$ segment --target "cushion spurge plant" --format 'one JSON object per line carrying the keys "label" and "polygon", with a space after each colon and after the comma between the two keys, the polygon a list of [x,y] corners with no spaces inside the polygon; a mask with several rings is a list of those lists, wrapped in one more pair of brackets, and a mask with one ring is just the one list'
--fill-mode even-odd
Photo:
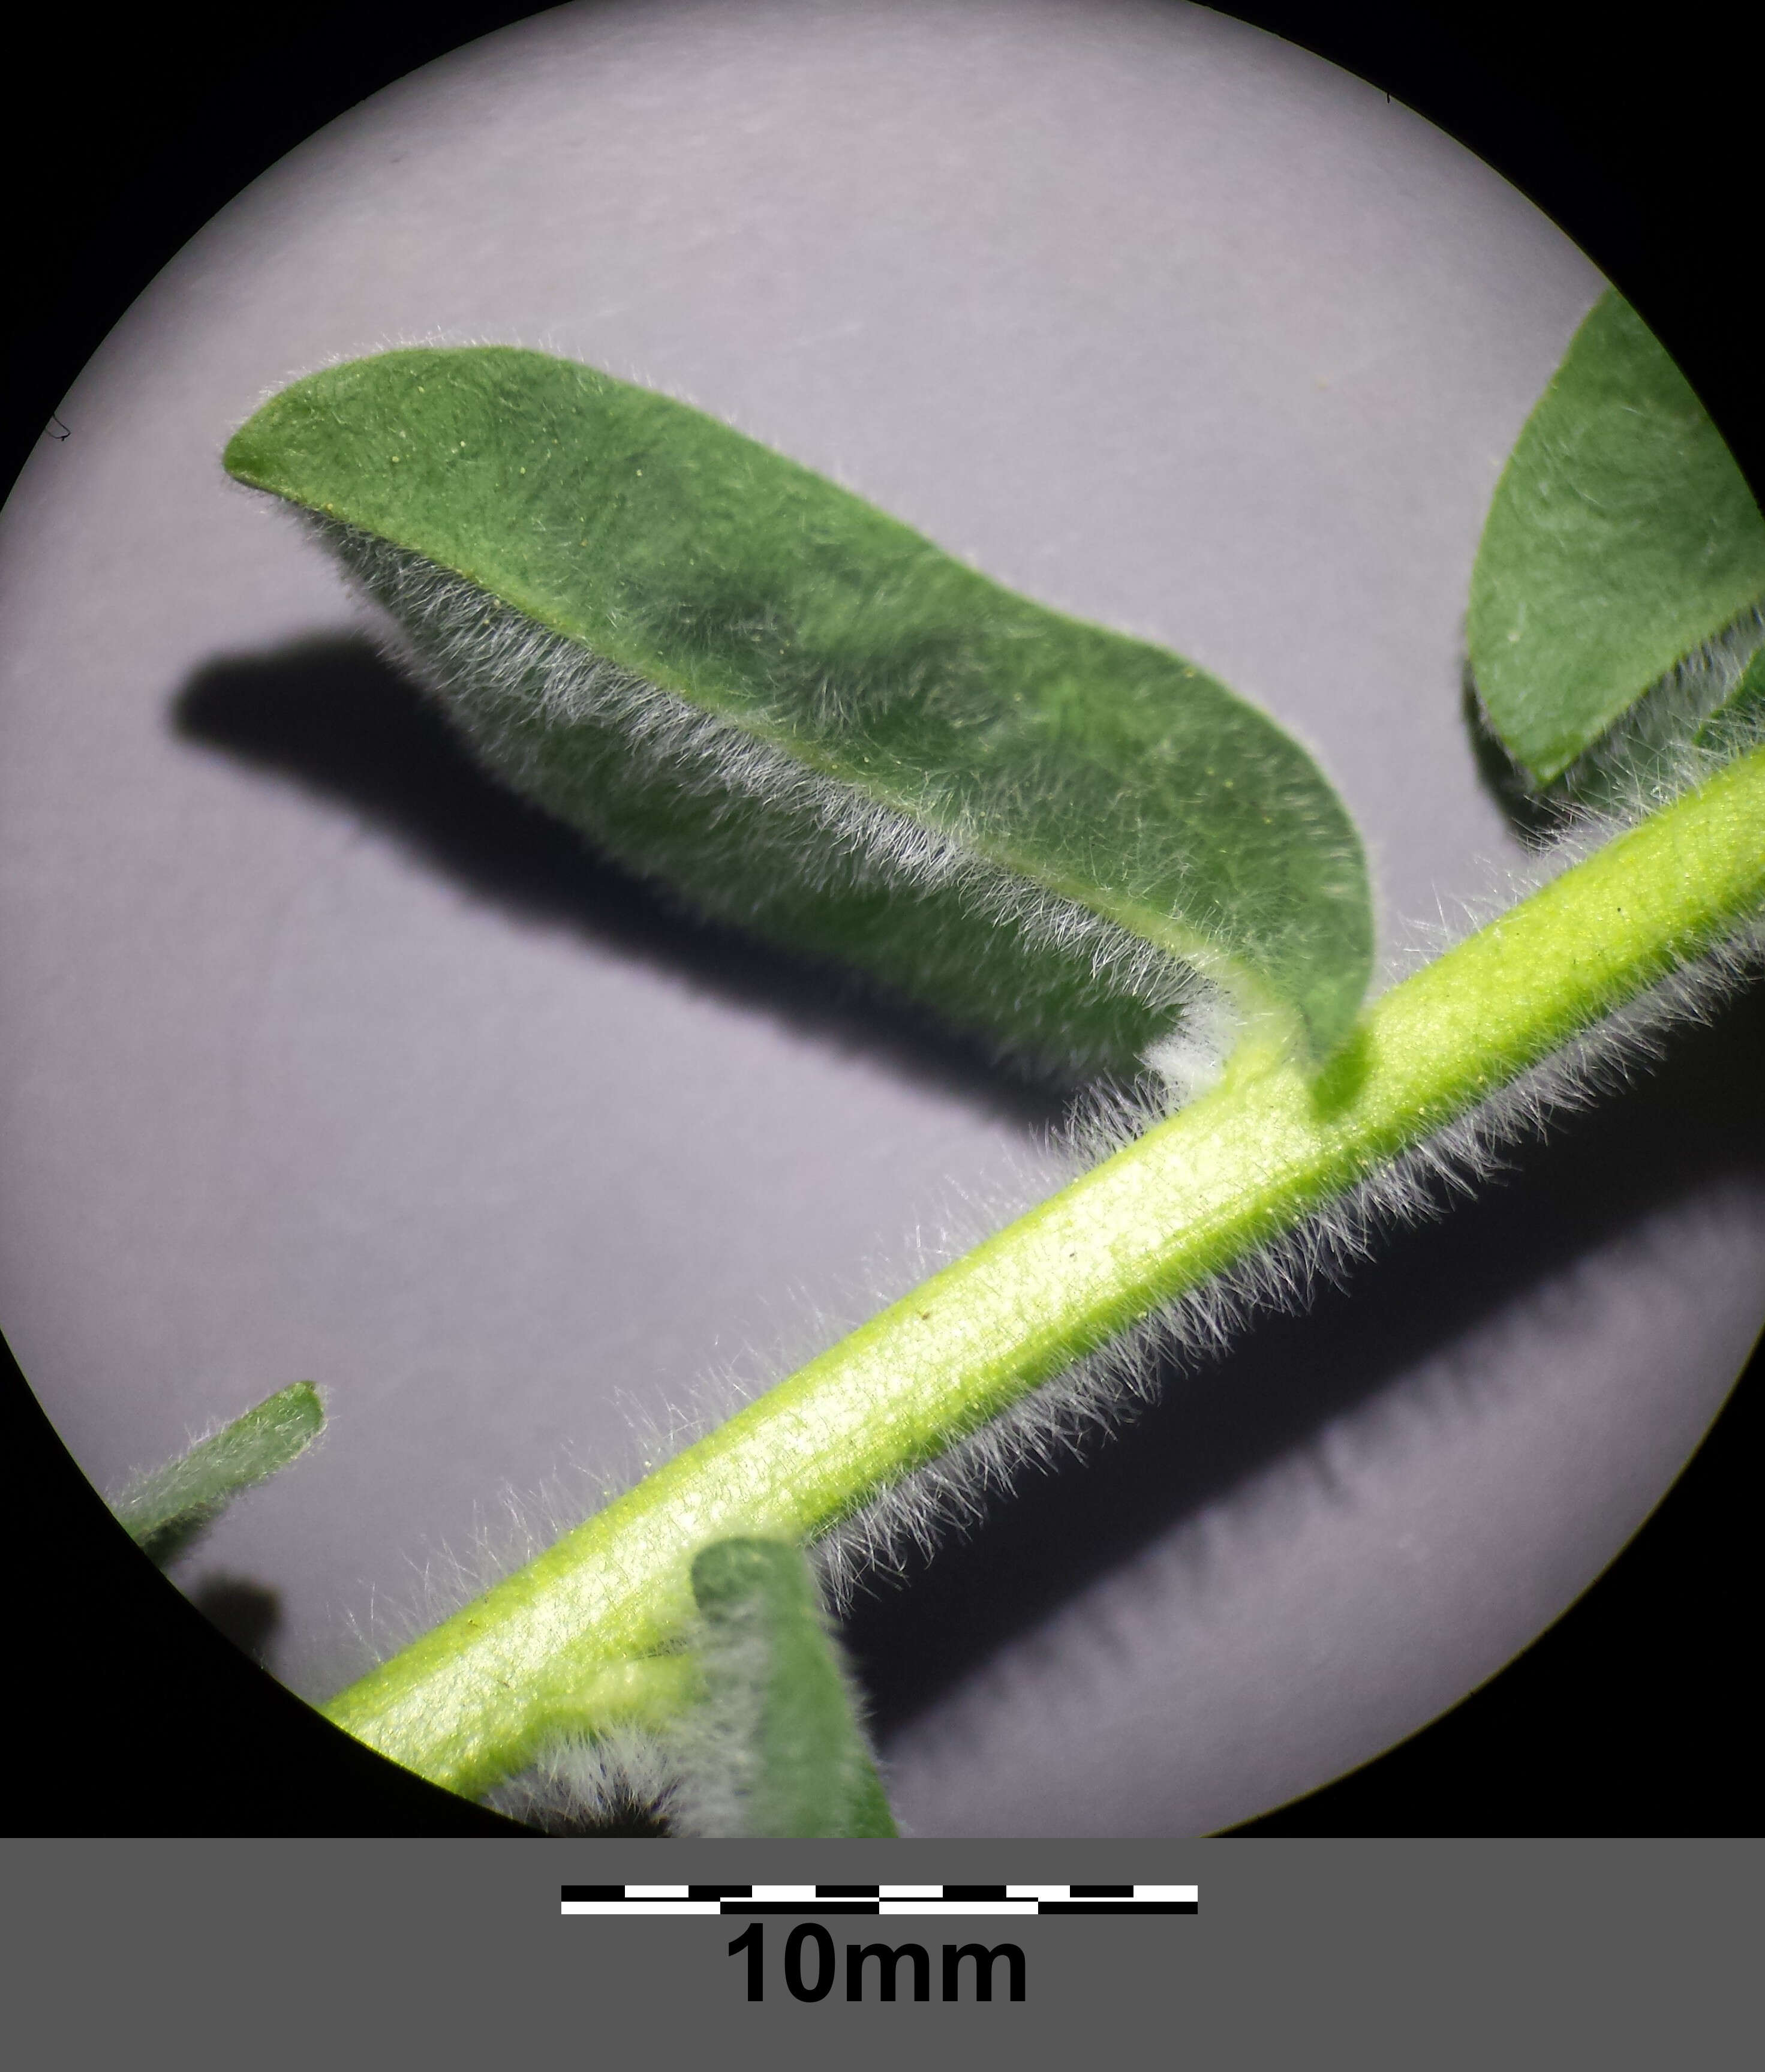
{"label": "cushion spurge plant", "polygon": [[1472,580],[1467,633],[1480,724],[1558,829],[1532,890],[1365,1005],[1373,937],[1365,861],[1350,816],[1305,750],[1199,666],[1014,595],[844,490],[674,401],[545,355],[499,347],[401,350],[325,369],[275,396],[232,438],[228,469],[294,507],[388,619],[396,644],[490,768],[592,841],[709,912],[858,972],[1082,1096],[1096,1159],[1069,1184],[810,1362],[330,1702],[330,1716],[392,1758],[463,1794],[508,1791],[543,1824],[593,1811],[611,1777],[641,1778],[677,1825],[709,1832],[889,1833],[893,1829],[803,1548],[847,1557],[926,1519],[1143,1384],[1149,1335],[1192,1345],[1439,1195],[1435,1186],[1741,974],[1758,952],[1765,895],[1765,520],[1690,389],[1632,310],[1609,294],[1586,319],[1497,486]]}

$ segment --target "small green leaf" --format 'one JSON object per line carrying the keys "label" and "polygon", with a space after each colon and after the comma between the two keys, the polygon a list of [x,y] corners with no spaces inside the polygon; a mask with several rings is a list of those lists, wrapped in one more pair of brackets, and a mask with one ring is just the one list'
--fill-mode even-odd
{"label": "small green leaf", "polygon": [[706,1631],[700,1656],[707,1691],[703,1714],[710,1730],[702,1737],[692,1789],[710,1815],[705,1832],[788,1836],[892,1836],[897,1831],[834,1646],[825,1629],[812,1575],[802,1552],[785,1542],[743,1538],[718,1541],[699,1553],[691,1572],[694,1594]]}
{"label": "small green leaf", "polygon": [[302,1381],[281,1390],[217,1433],[199,1442],[183,1456],[134,1480],[111,1504],[112,1510],[137,1544],[162,1566],[183,1552],[240,1492],[266,1479],[298,1457],[324,1428],[321,1398],[312,1383]]}
{"label": "small green leaf", "polygon": [[1308,755],[1271,722],[1192,664],[1143,642],[1063,616],[1004,589],[848,491],[685,405],[577,364],[510,347],[402,351],[324,370],[273,397],[230,442],[228,470],[312,512],[343,562],[400,623],[419,666],[486,761],[510,782],[631,864],[684,890],[704,907],[797,948],[850,962],[1020,1055],[1073,1074],[1131,1070],[1181,1019],[1197,968],[1254,1010],[1283,1009],[1318,1055],[1346,1034],[1370,971],[1372,927],[1364,858],[1352,821]]}
{"label": "small green leaf", "polygon": [[1488,719],[1508,751],[1540,785],[1557,779],[1619,722],[1651,687],[1765,597],[1765,520],[1726,445],[1666,352],[1616,291],[1608,291],[1589,314],[1524,429],[1496,491],[1473,574],[1467,629],[1471,669]]}

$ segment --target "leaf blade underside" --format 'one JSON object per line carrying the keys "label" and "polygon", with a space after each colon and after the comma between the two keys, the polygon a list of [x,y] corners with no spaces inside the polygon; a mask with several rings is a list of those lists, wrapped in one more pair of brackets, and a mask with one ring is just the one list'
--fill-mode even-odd
{"label": "leaf blade underside", "polygon": [[[846,491],[685,405],[579,365],[512,347],[404,350],[326,370],[273,397],[228,445],[229,471],[312,512],[368,589],[390,606],[474,744],[505,778],[638,868],[668,880],[714,912],[796,947],[850,961],[1007,1048],[1085,1071],[1127,1068],[1177,1019],[1183,993],[1170,969],[1192,964],[1256,1005],[1284,1005],[1320,1055],[1346,1034],[1370,972],[1373,928],[1364,858],[1352,821],[1309,756],[1271,721],[1182,658],[1017,597]],[[615,691],[626,698],[622,745],[590,707]],[[552,642],[599,677],[564,693]],[[695,728],[698,767],[667,761]]]}
{"label": "leaf blade underside", "polygon": [[1590,311],[1523,430],[1498,483],[1477,553],[1467,620],[1468,658],[1484,715],[1508,752],[1540,787],[1562,777],[1679,664],[1765,598],[1765,520],[1729,450],[1679,369],[1629,305],[1611,290]]}

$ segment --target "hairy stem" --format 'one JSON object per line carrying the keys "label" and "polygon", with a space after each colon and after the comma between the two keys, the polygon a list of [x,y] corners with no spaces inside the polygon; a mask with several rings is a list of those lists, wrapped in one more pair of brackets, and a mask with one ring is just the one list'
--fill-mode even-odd
{"label": "hairy stem", "polygon": [[330,1717],[398,1761],[459,1791],[477,1794],[524,1764],[563,1720],[590,1725],[595,1679],[621,1659],[668,1649],[692,1615],[693,1556],[710,1541],[737,1533],[802,1537],[821,1532],[1073,1363],[1281,1233],[1502,1087],[1681,964],[1722,939],[1765,903],[1765,749],[1756,750],[1611,843],[1379,999],[1322,1075],[1309,1076],[1270,1042],[1247,1040],[1216,1088],[921,1285],[330,1703]]}

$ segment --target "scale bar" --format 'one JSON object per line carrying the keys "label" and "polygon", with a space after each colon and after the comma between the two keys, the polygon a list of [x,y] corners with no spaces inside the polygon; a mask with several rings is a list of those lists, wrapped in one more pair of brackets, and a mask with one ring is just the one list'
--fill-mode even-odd
{"label": "scale bar", "polygon": [[1018,1884],[992,1885],[950,1883],[941,1885],[567,1885],[561,1887],[560,1910],[564,1914],[603,1915],[683,1914],[749,1917],[772,1915],[969,1916],[1196,1914],[1199,1907],[1199,1888],[1193,1885]]}

